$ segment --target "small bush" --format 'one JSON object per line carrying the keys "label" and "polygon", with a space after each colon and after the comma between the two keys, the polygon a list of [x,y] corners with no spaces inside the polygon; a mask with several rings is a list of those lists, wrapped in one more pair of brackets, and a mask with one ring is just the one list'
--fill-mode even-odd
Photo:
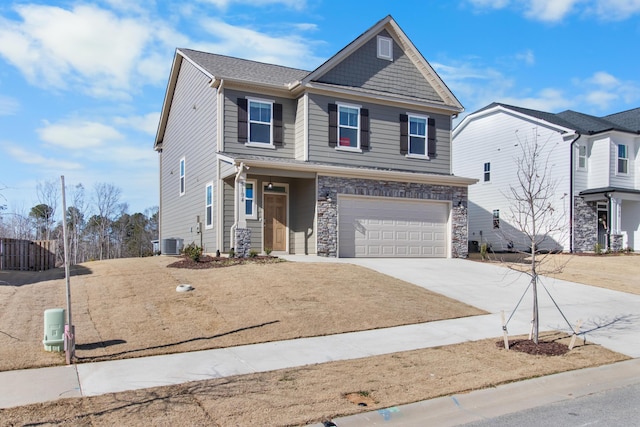
{"label": "small bush", "polygon": [[594,246],[594,253],[597,255],[601,255],[603,253],[603,249],[601,244],[597,243]]}
{"label": "small bush", "polygon": [[267,256],[269,256],[271,254],[272,250],[271,248],[266,248],[264,249]]}
{"label": "small bush", "polygon": [[251,251],[250,249],[249,256],[250,258],[254,258],[258,256],[258,251],[252,249]]}
{"label": "small bush", "polygon": [[198,262],[203,252],[202,248],[198,246],[193,242],[183,248],[182,253],[195,262]]}
{"label": "small bush", "polygon": [[481,258],[482,260],[486,260],[488,257],[488,245],[487,243],[483,243],[482,245],[481,243],[480,250]]}
{"label": "small bush", "polygon": [[228,257],[230,258],[234,258],[236,254],[234,248],[231,248],[228,253]]}

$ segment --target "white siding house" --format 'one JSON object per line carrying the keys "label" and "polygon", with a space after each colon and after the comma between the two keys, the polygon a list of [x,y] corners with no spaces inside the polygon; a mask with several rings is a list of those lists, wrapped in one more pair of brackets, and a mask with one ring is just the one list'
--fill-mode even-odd
{"label": "white siding house", "polygon": [[[548,233],[549,238],[539,244],[539,249],[577,252],[594,251],[597,245],[604,250],[640,249],[640,177],[638,155],[640,144],[640,108],[604,117],[596,117],[570,111],[555,114],[495,103],[466,116],[453,132],[453,173],[479,179],[478,184],[469,187],[469,238],[472,249],[486,242],[495,251],[526,249],[530,244],[520,231],[515,213],[512,192],[520,187],[518,179],[518,160],[524,157],[522,148],[536,143],[540,148],[538,177],[544,175],[547,182],[555,184],[555,190],[547,201],[553,208],[553,230]],[[541,235],[547,231],[542,223]]]}

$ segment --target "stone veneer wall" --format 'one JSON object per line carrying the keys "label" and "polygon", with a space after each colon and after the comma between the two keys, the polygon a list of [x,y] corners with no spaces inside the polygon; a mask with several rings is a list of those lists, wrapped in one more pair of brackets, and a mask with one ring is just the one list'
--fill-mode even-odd
{"label": "stone veneer wall", "polygon": [[249,256],[251,247],[251,230],[246,228],[237,228],[235,231],[235,240],[236,244],[235,249],[236,257],[241,258],[245,258]]}
{"label": "stone veneer wall", "polygon": [[318,256],[336,257],[338,247],[337,198],[338,194],[371,196],[446,201],[450,201],[452,205],[452,212],[451,247],[452,257],[463,258],[468,257],[468,248],[467,187],[423,184],[324,176],[318,176],[318,214],[317,237],[317,252]]}
{"label": "stone veneer wall", "polygon": [[622,251],[623,249],[623,235],[621,234],[611,234],[610,237],[611,241],[610,243],[610,247],[611,251],[615,252]]}
{"label": "stone veneer wall", "polygon": [[598,238],[597,207],[597,202],[586,202],[582,197],[576,196],[574,199],[574,219],[573,224],[574,252],[588,252],[593,251]]}

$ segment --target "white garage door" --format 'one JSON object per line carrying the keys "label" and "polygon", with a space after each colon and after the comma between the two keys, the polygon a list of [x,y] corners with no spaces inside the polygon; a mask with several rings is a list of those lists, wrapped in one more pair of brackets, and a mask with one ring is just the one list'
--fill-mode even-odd
{"label": "white garage door", "polygon": [[418,200],[340,196],[338,202],[338,219],[339,257],[446,257],[448,245],[448,203]]}

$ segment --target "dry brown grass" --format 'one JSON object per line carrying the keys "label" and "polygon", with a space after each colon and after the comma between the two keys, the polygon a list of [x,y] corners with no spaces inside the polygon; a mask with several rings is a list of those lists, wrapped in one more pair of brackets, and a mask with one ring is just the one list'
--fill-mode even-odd
{"label": "dry brown grass", "polygon": [[[478,310],[370,270],[343,264],[298,264],[252,265],[210,270],[177,270],[164,268],[173,258],[152,258],[86,263],[72,279],[74,315],[81,361],[140,356],[157,352],[176,352],[403,324],[481,313]],[[131,426],[162,425],[299,425],[343,415],[387,407],[563,371],[615,362],[627,358],[596,345],[579,345],[564,356],[534,356],[498,348],[495,339],[481,341],[312,366],[86,398],[65,399],[54,402],[0,410],[0,417],[5,425],[111,426],[125,424]],[[42,310],[64,304],[64,280],[49,281],[48,272],[35,281],[32,274],[11,279],[24,286],[0,286],[0,362],[6,370],[13,366],[44,366],[63,362],[61,356],[42,351]],[[357,406],[348,397],[351,393],[368,396],[374,403],[366,407]],[[178,294],[174,288],[183,282],[195,286],[194,292]],[[556,335],[543,337],[566,342],[567,337]],[[10,276],[0,274],[0,282]]]}
{"label": "dry brown grass", "polygon": [[[564,280],[640,295],[640,283],[637,279],[640,275],[640,254],[613,254],[601,255],[583,254],[579,255],[571,254],[561,254],[545,255],[541,272],[551,272],[549,276]],[[508,254],[496,254],[490,256],[489,262],[500,263],[504,261],[509,264],[516,258],[523,260],[523,256],[515,256]],[[469,254],[472,260],[480,261],[480,254]]]}
{"label": "dry brown grass", "polygon": [[[72,316],[76,331],[76,354],[79,363],[209,349],[386,327],[482,314],[483,311],[388,276],[354,265],[326,263],[305,263],[249,264],[223,268],[197,270],[166,268],[175,258],[154,257],[84,263],[71,278]],[[30,282],[20,286],[0,286],[0,371],[62,364],[62,355],[43,351],[43,313],[46,308],[66,307],[64,279],[48,280],[55,272],[12,274],[4,273],[1,280],[17,283]],[[196,290],[184,293],[175,292],[178,284],[191,284]]]}
{"label": "dry brown grass", "polygon": [[[550,357],[529,355],[496,347],[496,338],[443,347],[405,352],[349,361],[343,361],[255,374],[86,398],[67,399],[54,402],[0,410],[0,417],[6,425],[109,426],[125,424],[132,427],[153,425],[190,426],[198,425],[269,426],[301,425],[361,412],[375,410],[451,394],[460,393],[542,375],[619,361],[626,358],[596,345],[579,345],[566,355]],[[350,394],[367,396],[372,404],[366,407],[357,406],[348,398]],[[544,334],[544,339],[559,339],[559,335]]]}

